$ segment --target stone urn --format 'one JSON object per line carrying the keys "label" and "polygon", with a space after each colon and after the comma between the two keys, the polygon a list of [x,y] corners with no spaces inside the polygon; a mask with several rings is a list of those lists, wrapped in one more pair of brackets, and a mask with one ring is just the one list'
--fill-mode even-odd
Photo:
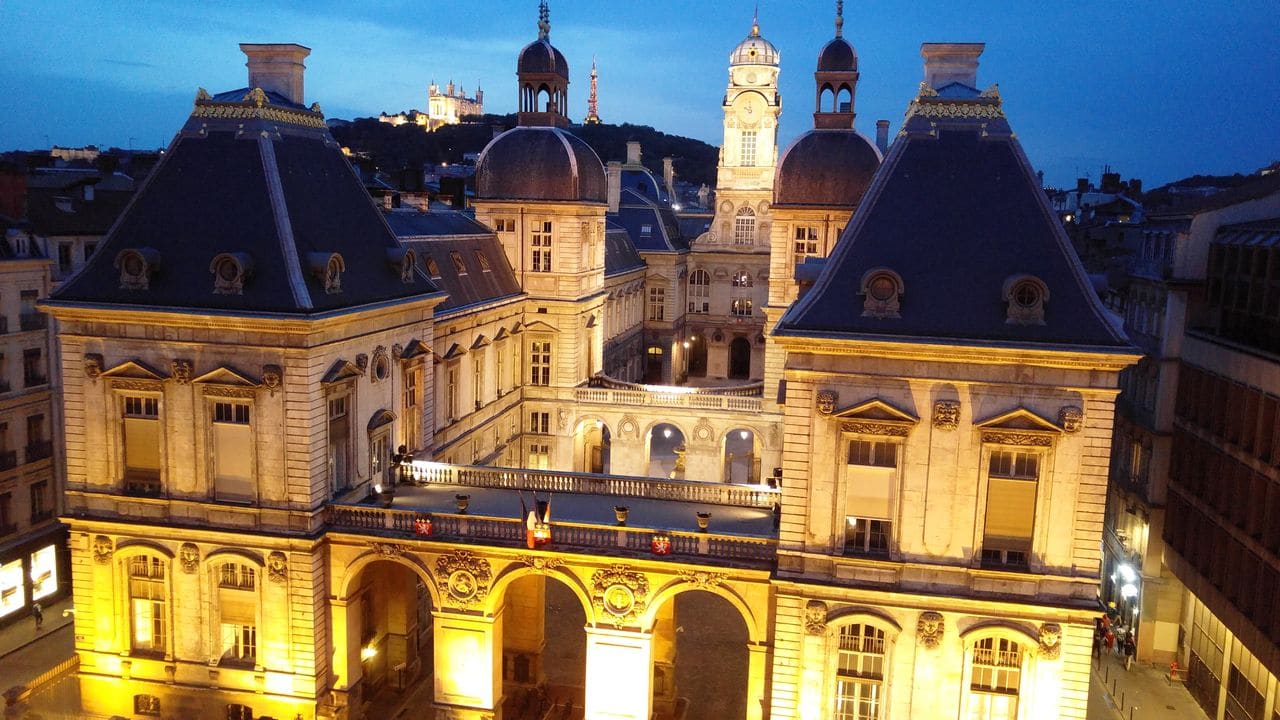
{"label": "stone urn", "polygon": [[618,526],[625,526],[628,518],[629,511],[629,507],[620,505],[614,507],[615,516]]}
{"label": "stone urn", "polygon": [[711,512],[697,512],[696,517],[698,528],[700,532],[707,532],[711,516]]}
{"label": "stone urn", "polygon": [[469,506],[470,498],[470,494],[455,494],[455,502],[458,513],[462,514],[466,513]]}

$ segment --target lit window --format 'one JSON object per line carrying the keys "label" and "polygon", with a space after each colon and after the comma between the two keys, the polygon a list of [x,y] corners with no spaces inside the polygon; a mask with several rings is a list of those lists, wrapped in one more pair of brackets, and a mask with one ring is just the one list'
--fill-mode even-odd
{"label": "lit window", "polygon": [[648,319],[651,321],[663,321],[665,316],[665,288],[649,288],[649,306]]}
{"label": "lit window", "polygon": [[798,266],[802,264],[807,257],[816,256],[818,252],[818,228],[811,226],[797,226],[794,230],[793,259],[794,265]]}
{"label": "lit window", "polygon": [[1035,505],[1040,459],[1039,453],[1007,450],[995,450],[990,453],[988,468],[988,490],[982,550],[982,562],[988,565],[1026,567],[1030,555],[1035,516]]}
{"label": "lit window", "polygon": [[752,166],[756,164],[756,155],[757,135],[757,131],[742,131],[741,136],[740,152],[741,158],[741,165],[746,166]]}
{"label": "lit window", "polygon": [[999,638],[984,638],[975,643],[972,652],[968,719],[977,720],[1015,720],[1018,716],[1018,701],[1023,653],[1019,645],[1011,640]]}
{"label": "lit window", "polygon": [[133,651],[144,653],[164,653],[167,648],[167,593],[164,562],[159,558],[142,555],[128,559],[128,568],[131,628],[131,647]]}
{"label": "lit window", "polygon": [[537,386],[550,386],[551,372],[551,341],[531,341],[530,346],[530,384]]}
{"label": "lit window", "polygon": [[709,313],[710,276],[707,271],[700,269],[690,274],[689,285],[688,313],[703,314]]}
{"label": "lit window", "polygon": [[250,423],[250,408],[248,402],[219,401],[212,403],[211,443],[214,466],[215,493],[218,498],[252,499],[255,494],[252,475],[252,462],[253,450]]}
{"label": "lit window", "polygon": [[840,720],[881,720],[884,691],[886,645],[884,632],[870,625],[857,624],[840,627],[837,655],[835,719]]}
{"label": "lit window", "polygon": [[124,461],[126,492],[145,494],[157,494],[160,490],[159,418],[158,414],[159,398],[152,396],[130,396],[122,396],[124,447]]}
{"label": "lit window", "polygon": [[755,245],[755,213],[750,207],[743,207],[737,213],[735,217],[733,239],[734,245]]}
{"label": "lit window", "polygon": [[898,464],[899,445],[888,441],[852,440],[848,444],[845,472],[846,500],[844,536],[844,549],[846,554],[889,554],[892,534],[892,523]]}
{"label": "lit window", "polygon": [[544,221],[531,235],[532,258],[531,267],[531,272],[552,272],[552,225],[551,221]]}
{"label": "lit window", "polygon": [[749,272],[740,271],[732,277],[731,314],[735,316],[750,317],[753,313],[753,301],[752,294],[753,280]]}

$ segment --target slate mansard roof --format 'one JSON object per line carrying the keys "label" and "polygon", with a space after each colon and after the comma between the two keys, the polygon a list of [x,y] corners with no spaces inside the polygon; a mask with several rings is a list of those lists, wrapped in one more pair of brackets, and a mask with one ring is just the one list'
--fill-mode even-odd
{"label": "slate mansard roof", "polygon": [[[777,335],[881,340],[904,339],[952,344],[1043,347],[1061,346],[1126,350],[1131,346],[1107,319],[1005,118],[996,91],[981,92],[967,87],[935,92],[926,86],[911,106],[903,130],[813,288],[783,315],[776,330]],[[1031,275],[1043,282],[1049,292],[1041,323],[1011,323],[1004,289],[1010,278]],[[877,267],[890,270],[902,277],[899,318],[865,311],[866,297],[861,293],[863,276]]]}
{"label": "slate mansard roof", "polygon": [[[192,115],[85,269],[51,295],[50,305],[102,304],[161,309],[185,309],[225,313],[314,314],[373,304],[414,300],[439,292],[421,272],[404,273],[404,251],[327,129],[317,105],[308,110],[273,93],[235,91],[212,97],[201,90]],[[239,288],[216,290],[212,262],[222,254],[234,254],[246,270]],[[145,282],[126,283],[124,275],[130,251],[148,260]],[[341,256],[337,287],[325,271],[333,255]]]}
{"label": "slate mansard roof", "polygon": [[448,299],[436,308],[436,317],[452,311],[520,295],[522,291],[502,247],[495,234],[485,226],[464,213],[453,211],[438,211],[426,212],[399,210],[386,213],[386,220],[402,243],[416,252],[419,268],[449,295]]}

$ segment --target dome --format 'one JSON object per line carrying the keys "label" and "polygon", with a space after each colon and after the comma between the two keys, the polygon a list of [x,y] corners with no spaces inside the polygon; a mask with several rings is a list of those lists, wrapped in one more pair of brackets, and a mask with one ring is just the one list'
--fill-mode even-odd
{"label": "dome", "polygon": [[529,44],[520,52],[517,67],[517,74],[528,73],[543,73],[559,75],[567,80],[569,76],[568,64],[563,54],[546,39],[539,39]]}
{"label": "dome", "polygon": [[751,34],[737,46],[731,54],[730,59],[730,65],[743,65],[747,64],[762,65],[777,65],[779,61],[779,54],[776,48],[759,34],[758,26],[753,26]]}
{"label": "dome", "polygon": [[597,155],[583,140],[556,127],[529,127],[521,126],[505,132],[492,140],[481,153],[476,166],[476,189],[478,198],[496,200],[534,200],[607,203],[607,182],[604,168]]}
{"label": "dome", "polygon": [[824,46],[819,55],[817,65],[817,72],[845,72],[857,70],[857,56],[853,46],[841,37],[836,37]]}
{"label": "dome", "polygon": [[853,207],[857,205],[870,185],[882,159],[880,153],[869,140],[854,130],[815,129],[805,133],[786,150],[779,162],[775,182],[775,205],[815,205]]}

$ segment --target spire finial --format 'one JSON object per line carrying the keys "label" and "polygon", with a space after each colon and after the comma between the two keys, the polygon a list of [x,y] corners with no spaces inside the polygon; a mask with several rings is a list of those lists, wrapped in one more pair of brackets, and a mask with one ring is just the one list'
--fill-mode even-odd
{"label": "spire finial", "polygon": [[842,37],[842,30],[844,21],[843,18],[843,7],[844,3],[843,0],[836,0],[835,35],[837,38]]}
{"label": "spire finial", "polygon": [[760,37],[760,32],[758,20],[758,2],[756,2],[753,17],[751,33],[751,37]]}
{"label": "spire finial", "polygon": [[538,24],[540,40],[548,40],[550,29],[549,14],[549,9],[546,0],[541,0],[539,8],[539,20]]}

